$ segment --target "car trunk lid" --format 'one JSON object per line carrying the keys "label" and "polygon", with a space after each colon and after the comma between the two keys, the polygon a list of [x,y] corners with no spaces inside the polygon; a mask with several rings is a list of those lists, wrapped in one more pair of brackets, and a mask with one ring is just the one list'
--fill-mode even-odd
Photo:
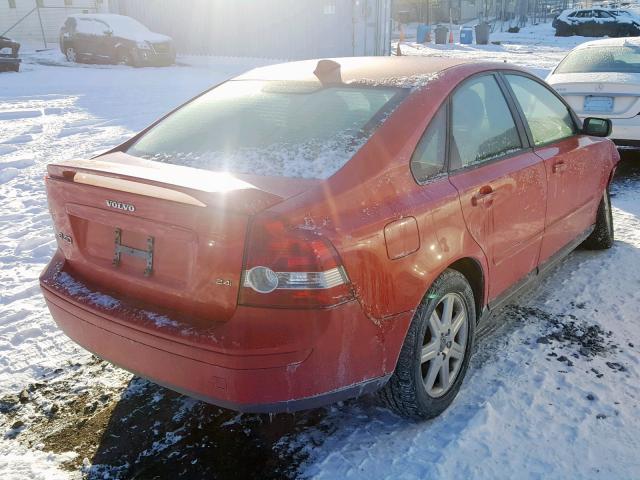
{"label": "car trunk lid", "polygon": [[47,191],[59,245],[65,256],[66,266],[75,276],[125,300],[177,311],[184,317],[205,318],[223,321],[229,319],[235,311],[243,261],[245,237],[249,220],[251,216],[308,188],[317,181],[239,175],[206,171],[145,160],[117,152],[90,160],[77,160],[55,163],[48,166]]}
{"label": "car trunk lid", "polygon": [[631,118],[640,114],[640,74],[603,73],[587,73],[583,74],[562,74],[554,75],[550,80],[553,86],[567,101],[576,113],[582,117],[594,116],[606,118]]}

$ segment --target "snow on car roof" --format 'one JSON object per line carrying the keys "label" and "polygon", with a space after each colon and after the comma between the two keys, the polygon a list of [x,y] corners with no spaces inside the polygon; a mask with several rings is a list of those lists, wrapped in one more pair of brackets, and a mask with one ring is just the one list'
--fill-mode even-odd
{"label": "snow on car roof", "polygon": [[577,50],[594,47],[602,47],[625,46],[629,45],[636,46],[640,47],[640,37],[622,37],[618,38],[607,38],[596,40],[589,41],[576,46],[574,50]]}
{"label": "snow on car roof", "polygon": [[128,33],[135,34],[139,33],[141,30],[148,31],[148,28],[137,20],[129,16],[114,14],[75,14],[69,16],[77,19],[98,20],[104,22],[110,26],[116,33],[124,35]]}
{"label": "snow on car roof", "polygon": [[82,13],[78,14],[72,14],[68,17],[79,18],[94,19],[106,21],[111,20],[116,21],[120,20],[124,18],[133,18],[128,16],[116,14],[103,14],[97,13],[93,14],[89,13]]}
{"label": "snow on car roof", "polygon": [[[405,88],[422,87],[438,73],[453,67],[464,65],[489,65],[493,68],[519,68],[505,63],[475,62],[452,58],[436,57],[404,56],[400,57],[356,57],[334,58],[329,60],[339,63],[341,79],[344,83],[364,82],[370,85],[388,86]],[[271,65],[254,69],[235,78],[239,80],[267,80],[318,81],[314,73],[320,59],[315,59]]]}

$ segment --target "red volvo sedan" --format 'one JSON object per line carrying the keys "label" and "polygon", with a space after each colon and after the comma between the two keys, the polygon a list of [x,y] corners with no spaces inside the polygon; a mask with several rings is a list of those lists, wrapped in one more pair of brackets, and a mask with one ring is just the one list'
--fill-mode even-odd
{"label": "red volvo sedan", "polygon": [[115,364],[172,389],[221,406],[252,413],[301,410],[377,390],[392,409],[408,417],[429,418],[441,413],[455,398],[466,372],[477,326],[514,293],[580,244],[593,249],[610,248],[614,238],[608,187],[620,156],[607,137],[611,122],[590,117],[582,125],[564,100],[541,80],[514,66],[433,58],[397,57],[304,61],[256,69],[206,91],[110,152],[89,160],[72,160],[49,165],[46,186],[59,249],[41,277],[42,291],[55,322],[78,344]]}

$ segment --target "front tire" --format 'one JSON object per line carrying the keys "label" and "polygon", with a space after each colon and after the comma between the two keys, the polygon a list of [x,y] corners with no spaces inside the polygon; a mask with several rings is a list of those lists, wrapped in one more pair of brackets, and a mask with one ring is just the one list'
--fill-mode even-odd
{"label": "front tire", "polygon": [[605,190],[597,211],[595,227],[593,231],[582,244],[585,248],[593,250],[600,250],[612,248],[614,241],[614,229],[611,205],[609,192],[607,187]]}
{"label": "front tire", "polygon": [[117,52],[117,56],[116,63],[121,65],[134,66],[134,63],[133,56],[128,49],[124,48],[120,48]]}
{"label": "front tire", "polygon": [[466,278],[460,273],[454,270],[446,270],[432,285],[415,314],[406,337],[393,375],[380,393],[381,398],[395,412],[406,417],[420,419],[429,419],[437,416],[449,406],[457,394],[466,373],[473,346],[476,313],[473,292]]}
{"label": "front tire", "polygon": [[68,46],[67,47],[65,51],[66,60],[72,63],[77,63],[78,59],[77,54],[74,47]]}

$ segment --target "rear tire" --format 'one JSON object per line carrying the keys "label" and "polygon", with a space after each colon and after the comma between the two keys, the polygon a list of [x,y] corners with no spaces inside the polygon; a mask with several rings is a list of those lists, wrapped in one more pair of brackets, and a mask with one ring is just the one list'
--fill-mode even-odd
{"label": "rear tire", "polygon": [[418,419],[428,419],[438,416],[451,404],[458,392],[467,370],[470,356],[472,351],[476,316],[473,292],[466,278],[456,270],[446,270],[432,285],[414,315],[406,337],[393,375],[380,392],[380,396],[389,408],[402,416]]}
{"label": "rear tire", "polygon": [[555,36],[560,37],[567,37],[575,35],[575,33],[571,27],[565,26],[559,26],[561,27],[556,27],[556,29]]}
{"label": "rear tire", "polygon": [[612,248],[614,241],[614,229],[609,192],[607,187],[604,193],[597,212],[595,227],[593,231],[583,243],[583,246],[588,249],[595,250],[600,250]]}

